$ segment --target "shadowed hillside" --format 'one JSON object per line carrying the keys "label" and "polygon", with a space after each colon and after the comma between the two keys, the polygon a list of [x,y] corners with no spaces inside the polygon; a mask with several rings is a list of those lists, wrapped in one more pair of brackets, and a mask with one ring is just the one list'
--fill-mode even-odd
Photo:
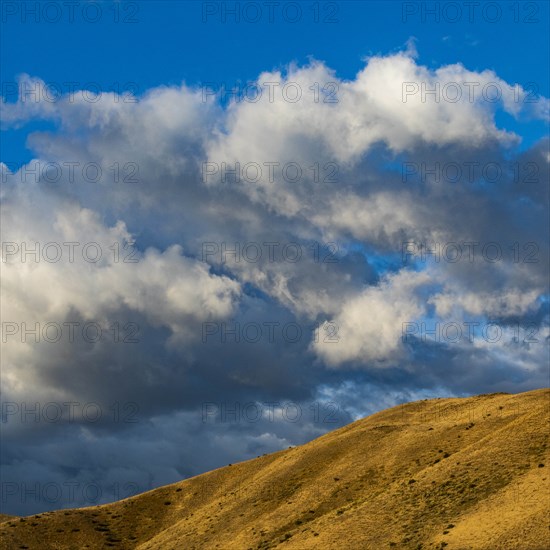
{"label": "shadowed hillside", "polygon": [[461,399],[437,399],[410,403],[380,412],[303,445],[230,466],[112,504],[81,509],[51,512],[24,518],[8,519],[0,524],[0,547],[8,549],[79,549],[83,548],[198,549],[386,549],[546,549],[550,538],[550,485],[549,434],[550,390],[544,389],[515,395],[493,394]]}

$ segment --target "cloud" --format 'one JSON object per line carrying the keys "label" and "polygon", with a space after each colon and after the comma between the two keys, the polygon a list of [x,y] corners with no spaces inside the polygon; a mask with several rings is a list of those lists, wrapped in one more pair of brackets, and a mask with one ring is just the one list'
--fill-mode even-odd
{"label": "cloud", "polygon": [[425,307],[421,298],[417,293],[418,288],[430,282],[430,277],[425,273],[414,273],[404,270],[396,274],[388,276],[375,287],[369,287],[360,294],[344,304],[340,313],[330,321],[337,328],[337,332],[326,335],[313,344],[315,350],[331,367],[350,361],[364,362],[374,366],[395,365],[402,355],[401,339],[403,323],[420,317],[424,312]]}
{"label": "cloud", "polygon": [[[2,321],[2,370],[2,401],[12,405],[76,402],[77,419],[70,423],[66,407],[59,422],[21,422],[8,406],[3,461],[14,479],[99,480],[106,484],[135,482],[144,488],[311,438],[334,427],[310,416],[330,399],[337,400],[340,423],[406,399],[534,388],[544,383],[548,317],[548,140],[542,139],[526,150],[518,149],[522,137],[501,127],[499,113],[507,113],[519,121],[548,118],[548,102],[502,80],[492,71],[471,71],[458,64],[431,69],[420,64],[412,46],[405,52],[370,57],[354,79],[343,80],[321,61],[259,74],[254,85],[263,92],[257,101],[240,100],[227,103],[187,85],[152,88],[137,98],[79,90],[51,101],[20,96],[17,102],[1,102],[4,127],[19,127],[41,120],[52,121],[55,129],[28,135],[35,159],[17,169],[6,159],[0,169],[2,180]],[[305,415],[299,419],[212,425],[198,421],[204,403],[287,402],[299,404]],[[480,331],[475,341],[425,338],[421,325],[498,321],[503,337],[497,342],[486,341]],[[53,332],[42,333],[46,324],[78,323],[75,340],[48,341]],[[138,404],[139,425],[113,421],[115,404]],[[96,403],[105,414],[95,423],[81,417],[87,403]],[[86,323],[100,326],[103,336],[95,342],[81,332]],[[22,75],[21,88],[45,85],[38,78]],[[40,329],[21,342],[22,324]],[[403,327],[411,322],[418,331],[403,341]],[[62,460],[53,455],[52,442],[63,447]],[[538,342],[531,341],[524,326],[535,328]]]}

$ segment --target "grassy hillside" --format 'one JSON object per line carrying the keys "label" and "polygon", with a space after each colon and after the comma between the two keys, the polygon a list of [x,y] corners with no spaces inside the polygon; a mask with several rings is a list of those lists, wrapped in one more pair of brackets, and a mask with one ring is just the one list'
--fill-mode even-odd
{"label": "grassy hillside", "polygon": [[545,549],[550,538],[550,483],[549,436],[550,390],[543,389],[515,395],[493,394],[461,399],[437,399],[410,403],[377,413],[306,444],[220,469],[109,505],[47,513],[0,523],[0,547],[12,549],[79,549],[83,548],[202,549],[385,549]]}

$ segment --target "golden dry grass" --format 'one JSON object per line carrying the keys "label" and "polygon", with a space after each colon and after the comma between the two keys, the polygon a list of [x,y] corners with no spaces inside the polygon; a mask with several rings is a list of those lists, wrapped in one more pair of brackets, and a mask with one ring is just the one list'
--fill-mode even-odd
{"label": "golden dry grass", "polygon": [[197,549],[243,550],[252,549],[433,549],[542,550],[550,547],[550,479],[549,438],[550,390],[543,389],[515,395],[493,394],[461,399],[438,399],[410,403],[374,414],[304,445],[223,468],[108,505],[48,513],[0,523],[1,548],[10,549],[46,549],[119,548],[192,550]]}
{"label": "golden dry grass", "polygon": [[16,519],[16,516],[13,516],[4,514],[0,514],[0,523],[10,520]]}

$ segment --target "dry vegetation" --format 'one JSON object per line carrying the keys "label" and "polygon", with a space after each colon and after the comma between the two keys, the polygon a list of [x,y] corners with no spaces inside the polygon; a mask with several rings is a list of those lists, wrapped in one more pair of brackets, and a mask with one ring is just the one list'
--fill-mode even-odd
{"label": "dry vegetation", "polygon": [[549,436],[550,391],[545,389],[515,395],[493,394],[463,399],[439,399],[416,402],[386,410],[330,433],[310,443],[223,468],[113,504],[73,510],[64,510],[15,519],[3,515],[0,527],[0,547],[8,549],[169,549],[180,550],[203,549],[374,549],[547,549],[550,538],[550,484]]}

